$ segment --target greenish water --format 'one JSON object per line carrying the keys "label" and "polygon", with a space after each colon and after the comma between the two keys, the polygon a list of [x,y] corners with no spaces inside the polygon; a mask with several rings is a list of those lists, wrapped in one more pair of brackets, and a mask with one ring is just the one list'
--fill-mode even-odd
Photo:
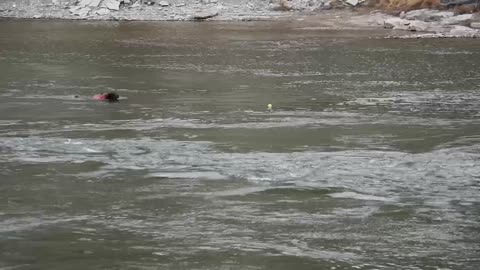
{"label": "greenish water", "polygon": [[[365,38],[365,33],[342,31],[323,31],[290,27],[288,23],[152,23],[0,21],[0,269],[478,269],[480,249],[480,46],[476,39],[392,40]],[[123,99],[111,104],[90,100],[95,93],[117,91]],[[268,103],[274,104],[272,113],[265,110]]]}

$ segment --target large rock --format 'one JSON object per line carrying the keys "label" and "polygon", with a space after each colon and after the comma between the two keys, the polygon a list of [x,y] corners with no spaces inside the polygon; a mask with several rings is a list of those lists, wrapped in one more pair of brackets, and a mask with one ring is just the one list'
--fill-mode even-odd
{"label": "large rock", "polygon": [[100,4],[102,0],[82,0],[76,5],[83,7],[89,6],[90,7],[98,7]]}
{"label": "large rock", "polygon": [[217,10],[216,9],[212,9],[210,10],[209,10],[198,12],[193,15],[193,19],[198,20],[203,20],[217,16],[219,14]]}
{"label": "large rock", "polygon": [[429,31],[430,26],[429,23],[428,23],[421,21],[415,20],[417,21],[411,21],[407,28],[407,30],[411,31],[415,31],[424,32]]}
{"label": "large rock", "polygon": [[83,7],[77,6],[71,6],[70,8],[69,6],[69,11],[73,14],[77,11]]}
{"label": "large rock", "polygon": [[80,7],[72,9],[70,9],[70,12],[74,15],[81,17],[85,17],[89,14],[91,10],[90,7],[86,6],[88,7]]}
{"label": "large rock", "polygon": [[480,29],[480,22],[472,22],[470,25],[470,27],[476,29]]}
{"label": "large rock", "polygon": [[439,11],[427,9],[421,9],[419,10],[413,10],[406,13],[405,14],[405,19],[412,20],[419,20],[427,22],[439,21],[443,19],[453,17],[455,13],[448,11]]}
{"label": "large rock", "polygon": [[410,25],[410,21],[408,20],[403,19],[399,18],[387,18],[384,22],[384,28],[392,29],[397,30],[408,30],[408,26]]}
{"label": "large rock", "polygon": [[410,20],[423,20],[423,18],[427,17],[433,12],[434,12],[433,10],[425,9],[421,9],[417,10],[414,10],[406,12],[404,18]]}
{"label": "large rock", "polygon": [[359,4],[359,0],[346,0],[345,2],[350,5],[353,6],[357,6]]}
{"label": "large rock", "polygon": [[102,0],[92,0],[89,5],[91,7],[98,7],[100,4]]}
{"label": "large rock", "polygon": [[101,16],[106,15],[110,13],[110,10],[106,8],[101,8],[95,11],[96,14]]}
{"label": "large rock", "polygon": [[475,29],[469,28],[470,27],[456,25],[450,30],[449,34],[460,37],[467,37],[480,35],[480,31]]}
{"label": "large rock", "polygon": [[81,0],[77,5],[82,7],[87,6],[91,5],[89,4],[94,0]]}
{"label": "large rock", "polygon": [[398,18],[389,18],[384,21],[384,27],[387,28],[397,30],[418,31],[431,31],[430,28],[430,23],[425,22],[421,21],[415,21]]}
{"label": "large rock", "polygon": [[462,25],[466,26],[470,24],[473,14],[464,14],[462,15],[455,16],[448,18],[447,18],[441,21],[441,24],[446,25]]}
{"label": "large rock", "polygon": [[159,5],[163,7],[167,7],[171,5],[166,1],[161,1],[160,0]]}
{"label": "large rock", "polygon": [[103,2],[103,6],[111,10],[117,10],[117,12],[120,8],[120,2],[116,0],[104,0]]}

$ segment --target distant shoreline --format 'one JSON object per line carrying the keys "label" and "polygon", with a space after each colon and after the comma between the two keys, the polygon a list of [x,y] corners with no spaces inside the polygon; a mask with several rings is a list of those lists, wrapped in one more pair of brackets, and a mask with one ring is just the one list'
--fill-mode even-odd
{"label": "distant shoreline", "polygon": [[[9,0],[0,5],[0,20],[7,20],[18,19],[88,21],[147,21],[168,22],[191,21],[239,22],[250,21],[269,21],[294,23],[300,27],[321,30],[369,30],[384,31],[384,36],[388,38],[480,38],[480,25],[480,15],[471,15],[471,19],[467,14],[458,16],[448,11],[423,10],[407,12],[402,18],[361,6],[356,8],[332,9],[327,9],[321,4],[317,7],[301,7],[293,11],[282,11],[273,9],[264,3],[268,1],[253,1],[254,5],[247,8],[234,4],[233,0],[216,1],[208,0],[207,4],[203,2],[186,0],[182,1],[172,0],[163,8],[160,3],[165,1],[158,1],[154,6],[141,5],[120,6],[110,9],[100,5],[93,7],[80,5],[89,1],[95,1],[101,3],[108,1],[119,2],[115,0],[83,0],[79,2],[70,1],[63,4],[22,5]],[[61,0],[51,0],[55,2]]]}

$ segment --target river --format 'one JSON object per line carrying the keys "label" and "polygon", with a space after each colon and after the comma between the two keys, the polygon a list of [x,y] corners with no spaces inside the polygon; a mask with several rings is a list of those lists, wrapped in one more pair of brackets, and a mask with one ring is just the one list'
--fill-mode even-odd
{"label": "river", "polygon": [[[431,39],[413,40],[370,38],[377,33],[326,30],[293,26],[287,22],[197,23],[19,21],[0,21],[0,269],[417,269],[476,269],[480,268],[480,45],[476,39]],[[93,94],[115,90],[122,97],[117,104],[92,101]]]}

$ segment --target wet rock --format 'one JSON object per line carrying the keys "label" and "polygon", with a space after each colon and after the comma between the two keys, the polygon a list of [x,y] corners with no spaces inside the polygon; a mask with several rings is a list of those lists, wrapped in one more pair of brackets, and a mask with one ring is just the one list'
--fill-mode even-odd
{"label": "wet rock", "polygon": [[193,15],[193,19],[198,20],[203,20],[217,16],[219,14],[217,10],[213,9],[211,10],[210,10],[198,12]]}
{"label": "wet rock", "polygon": [[448,18],[447,18],[441,21],[441,24],[446,25],[461,25],[466,26],[470,24],[473,14],[464,14],[462,15],[455,16]]}
{"label": "wet rock", "polygon": [[116,0],[104,0],[103,2],[103,6],[111,10],[116,10],[117,12],[120,8],[120,2]]}
{"label": "wet rock", "polygon": [[171,6],[169,5],[171,4],[166,1],[160,1],[159,4],[160,6],[164,7]]}

